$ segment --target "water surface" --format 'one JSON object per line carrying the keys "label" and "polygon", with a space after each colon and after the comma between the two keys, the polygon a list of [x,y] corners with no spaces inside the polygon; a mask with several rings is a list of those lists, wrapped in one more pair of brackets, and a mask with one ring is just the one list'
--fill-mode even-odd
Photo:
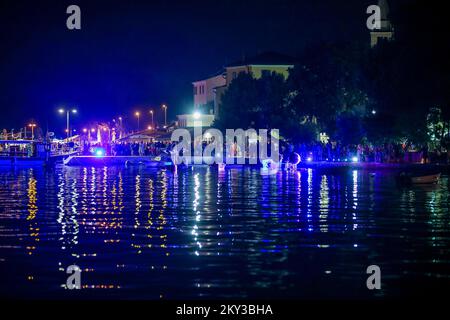
{"label": "water surface", "polygon": [[[335,172],[308,169],[262,177],[257,169],[231,169],[222,174],[209,167],[180,170],[175,174],[169,170],[155,170],[142,168],[60,167],[54,169],[32,168],[0,168],[0,295],[12,298],[73,298],[169,299],[180,298],[372,298],[414,296],[436,294],[438,289],[448,288],[450,281],[450,249],[449,180],[445,176],[438,186],[400,188],[396,185],[393,173],[389,171],[341,170]],[[374,264],[380,266],[382,273],[382,290],[369,291],[366,286],[366,267]],[[65,290],[67,266],[75,264],[82,269],[82,290]]]}

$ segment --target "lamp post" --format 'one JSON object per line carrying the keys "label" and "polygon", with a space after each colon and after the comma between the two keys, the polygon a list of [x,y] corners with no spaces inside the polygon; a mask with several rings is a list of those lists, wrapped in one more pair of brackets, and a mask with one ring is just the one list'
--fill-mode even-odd
{"label": "lamp post", "polygon": [[150,110],[151,118],[151,125],[154,129],[154,119],[153,110]]}
{"label": "lamp post", "polygon": [[124,130],[123,125],[122,119],[123,120],[121,116],[118,117],[119,123],[119,138],[121,138]]}
{"label": "lamp post", "polygon": [[66,112],[66,126],[67,140],[68,140],[71,134],[70,129],[70,113],[76,114],[78,110],[74,109],[69,110],[69,109],[66,110],[62,108],[58,110],[60,114],[64,114],[62,113]]}
{"label": "lamp post", "polygon": [[34,140],[34,129],[36,126],[36,124],[35,123],[31,123],[28,125],[31,129],[32,135],[32,140]]}
{"label": "lamp post", "polygon": [[164,108],[164,112],[165,118],[164,116],[165,121],[164,122],[166,127],[167,125],[167,107],[164,103],[162,106],[163,110]]}
{"label": "lamp post", "polygon": [[140,112],[135,112],[135,116],[137,117],[138,131],[140,130]]}

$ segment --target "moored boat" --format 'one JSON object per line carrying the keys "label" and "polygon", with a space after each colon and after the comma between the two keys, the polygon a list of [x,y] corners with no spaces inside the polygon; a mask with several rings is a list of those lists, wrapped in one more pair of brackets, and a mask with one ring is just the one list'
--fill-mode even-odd
{"label": "moored boat", "polygon": [[64,160],[64,165],[71,166],[123,166],[125,165],[129,167],[134,166],[159,167],[166,167],[172,165],[171,161],[163,157],[137,156],[70,156]]}
{"label": "moored boat", "polygon": [[411,177],[411,183],[416,184],[433,184],[438,182],[440,178],[441,174],[442,173],[436,173],[438,174],[434,174],[422,176],[415,176]]}
{"label": "moored boat", "polygon": [[431,172],[425,173],[409,173],[403,172],[397,177],[397,181],[402,184],[434,184],[438,183],[441,175],[441,173],[429,173]]}

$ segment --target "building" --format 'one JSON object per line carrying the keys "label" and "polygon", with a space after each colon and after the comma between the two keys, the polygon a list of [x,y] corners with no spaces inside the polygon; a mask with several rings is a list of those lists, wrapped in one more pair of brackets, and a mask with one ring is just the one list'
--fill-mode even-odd
{"label": "building", "polygon": [[389,41],[394,39],[394,29],[389,19],[389,8],[387,0],[379,0],[378,5],[381,11],[381,19],[380,23],[381,25],[379,30],[375,30],[370,32],[371,42],[371,47],[375,47],[379,42],[381,40],[385,40]]}
{"label": "building", "polygon": [[289,56],[273,52],[264,52],[248,59],[243,59],[225,66],[223,71],[213,76],[206,79],[193,82],[193,89],[194,105],[193,114],[188,114],[178,115],[178,126],[183,127],[193,127],[201,123],[203,127],[210,126],[218,115],[222,95],[235,78],[242,72],[249,73],[256,79],[260,78],[265,74],[270,74],[273,72],[280,74],[287,78],[289,74],[289,69],[294,67],[295,59]]}
{"label": "building", "polygon": [[239,61],[229,64],[225,68],[225,74],[226,82],[224,86],[218,87],[215,88],[215,98],[214,113],[216,117],[218,116],[220,103],[221,103],[221,97],[233,80],[236,79],[239,74],[243,72],[251,74],[256,80],[266,74],[270,74],[274,72],[283,75],[286,80],[289,75],[289,69],[294,67],[296,60],[292,57],[282,54],[274,52],[265,52],[247,59],[245,58]]}
{"label": "building", "polygon": [[286,78],[289,76],[289,69],[294,67],[295,59],[289,56],[273,52],[266,52],[247,59],[243,59],[230,64],[225,67],[226,71],[226,85],[228,86],[240,73],[244,72],[252,74],[255,79],[261,78],[265,74],[270,74],[273,72],[281,74]]}
{"label": "building", "polygon": [[193,82],[194,109],[200,111],[204,113],[213,114],[213,110],[215,102],[215,88],[223,86],[226,84],[226,75],[222,72],[211,77],[206,79]]}
{"label": "building", "polygon": [[214,120],[214,115],[210,114],[201,114],[198,112],[196,112],[192,114],[187,114],[177,115],[177,126],[180,127],[186,128],[197,127],[209,127],[213,124]]}

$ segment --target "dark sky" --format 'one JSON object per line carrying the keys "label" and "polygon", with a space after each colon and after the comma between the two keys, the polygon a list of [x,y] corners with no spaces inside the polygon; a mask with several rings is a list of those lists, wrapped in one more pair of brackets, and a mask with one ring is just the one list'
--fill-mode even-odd
{"label": "dark sky", "polygon": [[[329,0],[291,1],[280,0],[162,1],[151,0],[143,1],[77,1],[44,1],[2,0],[0,7],[0,129],[23,126],[32,119],[36,119],[44,128],[48,122],[51,130],[63,129],[65,121],[55,112],[60,105],[76,106],[80,112],[73,120],[78,127],[90,120],[99,119],[108,121],[118,115],[131,118],[134,110],[148,110],[152,105],[156,110],[163,102],[169,106],[169,115],[173,118],[177,113],[192,111],[191,82],[215,73],[226,63],[264,51],[276,51],[297,56],[304,48],[321,42],[348,41],[370,41],[366,26],[366,6],[377,1],[356,0],[334,1]],[[71,31],[66,28],[66,7],[71,4],[80,5],[82,13],[82,31]]]}

